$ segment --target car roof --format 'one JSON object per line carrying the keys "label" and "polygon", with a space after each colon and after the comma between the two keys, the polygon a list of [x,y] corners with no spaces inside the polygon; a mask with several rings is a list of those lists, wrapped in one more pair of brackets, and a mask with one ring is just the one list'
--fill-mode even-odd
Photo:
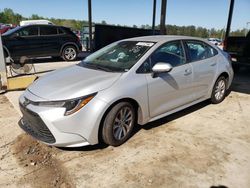
{"label": "car roof", "polygon": [[196,37],[185,36],[175,35],[152,35],[154,36],[149,36],[137,37],[133,38],[125,39],[125,41],[139,41],[156,42],[165,42],[173,40],[197,40],[204,41],[205,43],[205,39],[200,38]]}
{"label": "car roof", "polygon": [[19,26],[19,28],[22,28],[36,26],[42,26],[55,27],[62,27],[60,26],[48,24],[31,24],[27,25]]}

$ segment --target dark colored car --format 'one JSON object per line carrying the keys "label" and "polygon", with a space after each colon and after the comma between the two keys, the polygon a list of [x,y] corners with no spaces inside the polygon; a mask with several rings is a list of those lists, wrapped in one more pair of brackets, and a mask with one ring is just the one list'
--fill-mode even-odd
{"label": "dark colored car", "polygon": [[29,25],[27,26],[17,27],[4,33],[2,36],[3,45],[5,56],[6,57],[10,56],[14,61],[18,61],[22,57],[32,58],[49,56],[56,57],[61,57],[67,61],[72,61],[76,59],[78,54],[82,49],[82,46],[80,42],[78,37],[68,28],[60,26],[50,25]]}
{"label": "dark colored car", "polygon": [[242,36],[242,37],[235,36],[231,36],[227,38],[224,42],[224,50],[229,53],[232,58],[232,64],[234,68],[235,72],[236,71],[242,66],[250,66],[250,33],[249,31],[246,37]]}

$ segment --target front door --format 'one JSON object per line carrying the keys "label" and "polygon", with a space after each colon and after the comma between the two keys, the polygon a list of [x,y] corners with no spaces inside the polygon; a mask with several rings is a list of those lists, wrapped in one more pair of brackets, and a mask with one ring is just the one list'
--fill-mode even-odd
{"label": "front door", "polygon": [[11,51],[11,55],[14,57],[23,57],[21,56],[31,57],[35,55],[38,51],[37,47],[39,40],[38,31],[38,27],[36,26],[27,26],[29,27],[25,27],[22,29],[13,34],[13,36],[8,41],[8,46]]}
{"label": "front door", "polygon": [[162,62],[171,64],[173,68],[170,72],[165,73],[161,73],[153,77],[152,74],[147,74],[146,76],[148,84],[148,89],[149,107],[150,117],[152,118],[170,111],[189,103],[193,100],[192,81],[193,75],[192,66],[188,63],[186,63],[185,55],[181,41],[172,41],[174,42],[169,42],[163,45],[156,50],[147,61],[151,64],[151,68],[157,63]]}

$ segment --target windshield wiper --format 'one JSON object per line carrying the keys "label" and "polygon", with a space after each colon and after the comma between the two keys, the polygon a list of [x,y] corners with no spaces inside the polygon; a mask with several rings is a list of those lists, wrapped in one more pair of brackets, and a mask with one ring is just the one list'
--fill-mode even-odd
{"label": "windshield wiper", "polygon": [[113,72],[113,70],[107,67],[102,66],[97,64],[89,63],[83,63],[84,66],[95,69],[102,70],[108,72]]}

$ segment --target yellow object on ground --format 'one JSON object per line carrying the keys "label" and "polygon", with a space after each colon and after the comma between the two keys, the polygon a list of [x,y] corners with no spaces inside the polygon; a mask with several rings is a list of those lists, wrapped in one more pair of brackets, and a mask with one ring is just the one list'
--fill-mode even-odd
{"label": "yellow object on ground", "polygon": [[25,89],[38,77],[34,75],[28,75],[30,76],[26,76],[16,77],[8,78],[7,81],[8,85],[7,90],[14,90]]}

